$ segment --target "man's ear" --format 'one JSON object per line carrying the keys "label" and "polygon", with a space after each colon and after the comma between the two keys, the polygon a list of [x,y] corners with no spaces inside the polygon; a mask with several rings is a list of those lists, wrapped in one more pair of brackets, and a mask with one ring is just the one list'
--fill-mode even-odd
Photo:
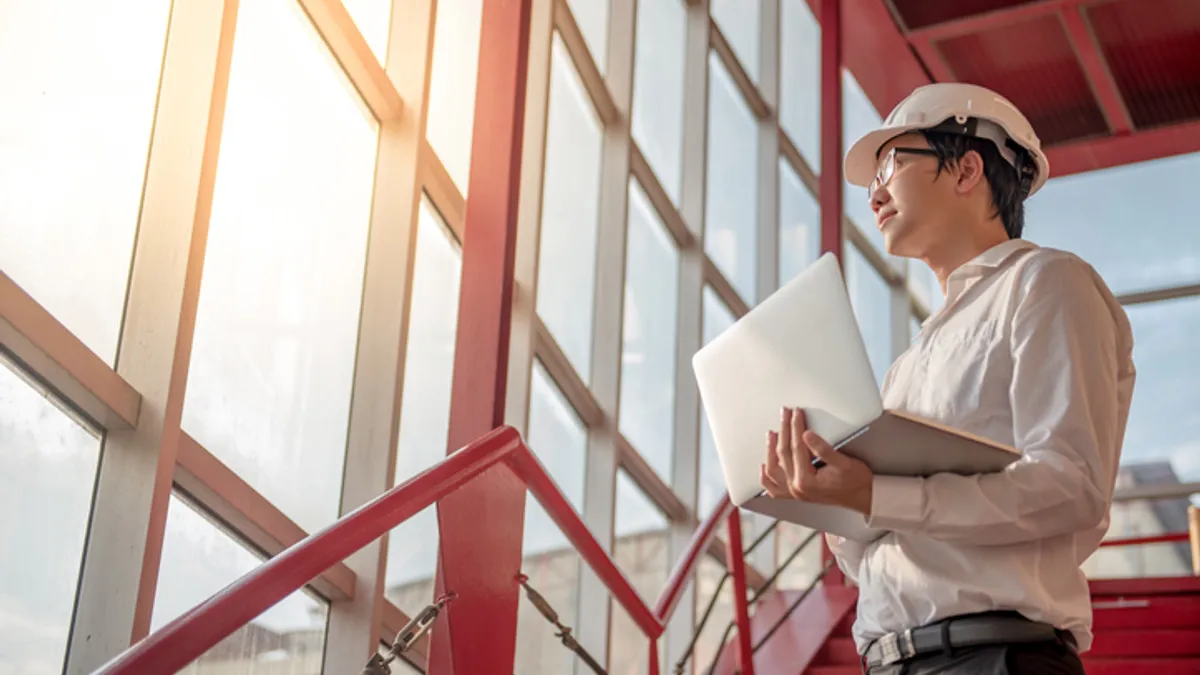
{"label": "man's ear", "polygon": [[984,163],[980,153],[970,149],[957,163],[957,192],[966,193],[970,191],[984,179]]}

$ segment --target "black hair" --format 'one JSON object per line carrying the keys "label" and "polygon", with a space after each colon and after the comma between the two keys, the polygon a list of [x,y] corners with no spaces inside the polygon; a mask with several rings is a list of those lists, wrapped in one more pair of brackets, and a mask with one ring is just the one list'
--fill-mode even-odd
{"label": "black hair", "polygon": [[[954,133],[927,130],[921,132],[938,158],[938,175],[949,166],[954,166],[970,151],[976,151],[983,159],[984,174],[990,189],[995,216],[999,216],[1010,239],[1021,237],[1024,226],[1024,202],[1029,190],[1029,181],[1020,179],[1017,169],[1002,157],[996,146],[991,140]],[[1017,153],[1019,165],[1032,166],[1032,162],[1023,148],[1010,145]]]}

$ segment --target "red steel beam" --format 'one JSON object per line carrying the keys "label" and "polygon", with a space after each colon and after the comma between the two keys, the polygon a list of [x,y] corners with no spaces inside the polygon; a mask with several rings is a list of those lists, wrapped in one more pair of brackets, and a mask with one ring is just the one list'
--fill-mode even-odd
{"label": "red steel beam", "polygon": [[911,40],[911,44],[936,82],[954,82],[958,79],[933,40],[928,38],[915,38]]}
{"label": "red steel beam", "polygon": [[1139,537],[1120,538],[1105,540],[1098,545],[1101,547],[1111,547],[1144,545],[1162,543],[1171,543],[1188,541],[1190,537],[1189,533],[1185,531]]}
{"label": "red steel beam", "polygon": [[733,599],[737,632],[737,649],[736,653],[738,670],[744,675],[754,675],[752,632],[749,617],[747,597],[746,569],[741,531],[741,514],[735,508],[727,516],[729,543],[727,550],[727,566],[731,574]]}
{"label": "red steel beam", "polygon": [[1058,177],[1179,155],[1200,152],[1200,121],[1135,132],[1124,136],[1113,136],[1052,146],[1046,149],[1052,177]]}
{"label": "red steel beam", "polygon": [[[449,453],[504,422],[516,244],[530,28],[531,0],[483,0],[469,185],[466,204],[460,293],[449,428]],[[497,467],[438,503],[439,542],[437,593],[454,592],[457,598],[439,616],[431,636],[428,672],[432,675],[513,671],[516,647],[516,629],[526,489],[507,467]]]}
{"label": "red steel beam", "polygon": [[1100,49],[1093,31],[1081,7],[1063,9],[1060,15],[1072,47],[1108,124],[1111,133],[1119,135],[1130,134],[1134,129],[1133,121],[1113,76],[1111,70]]}
{"label": "red steel beam", "polygon": [[1080,6],[1096,0],[1041,0],[958,18],[911,30],[905,33],[910,40],[918,38],[933,41],[979,33],[1061,12],[1074,11]]}
{"label": "red steel beam", "polygon": [[821,252],[833,252],[840,260],[842,256],[842,234],[841,230],[843,197],[842,154],[842,104],[841,67],[842,63],[841,24],[841,9],[839,0],[820,0],[821,46],[820,88],[821,94],[821,161],[819,182],[820,220],[820,238]]}
{"label": "red steel beam", "polygon": [[229,635],[327,570],[406,520],[480,475],[523,447],[519,436],[513,428],[505,427],[486,435],[449,458],[345,516],[334,524],[286,549],[207,600],[152,634],[98,670],[98,675],[135,675],[177,672]]}

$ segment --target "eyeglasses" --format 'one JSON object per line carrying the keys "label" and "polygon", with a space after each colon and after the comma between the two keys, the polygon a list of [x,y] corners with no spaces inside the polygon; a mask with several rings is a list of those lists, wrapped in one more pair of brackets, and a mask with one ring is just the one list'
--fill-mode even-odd
{"label": "eyeglasses", "polygon": [[902,153],[923,156],[939,156],[935,150],[927,148],[915,148],[893,147],[880,160],[875,177],[870,186],[869,197],[875,193],[879,188],[888,185],[894,176],[896,168],[896,155]]}

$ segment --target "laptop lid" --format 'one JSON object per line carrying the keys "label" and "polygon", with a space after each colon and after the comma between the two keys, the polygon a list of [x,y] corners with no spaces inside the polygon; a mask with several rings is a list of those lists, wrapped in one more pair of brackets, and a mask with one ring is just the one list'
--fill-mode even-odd
{"label": "laptop lid", "polygon": [[761,492],[759,469],[766,456],[767,431],[779,429],[782,406],[805,408],[809,427],[836,446],[882,415],[881,399],[836,257],[827,253],[753,309],[692,356],[693,368],[731,501],[740,506]]}

